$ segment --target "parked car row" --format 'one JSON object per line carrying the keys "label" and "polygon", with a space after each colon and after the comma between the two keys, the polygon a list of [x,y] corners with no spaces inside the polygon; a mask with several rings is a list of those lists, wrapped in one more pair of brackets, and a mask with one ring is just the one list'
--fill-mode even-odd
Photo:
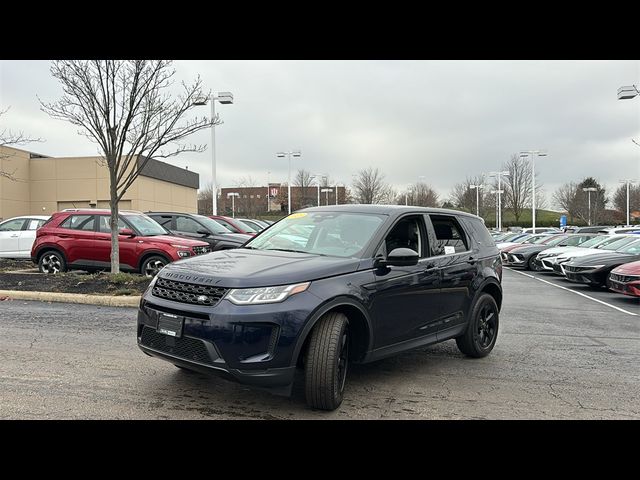
{"label": "parked car row", "polygon": [[608,233],[566,233],[539,238],[528,244],[524,242],[514,243],[514,238],[500,247],[503,264],[510,267],[551,273],[563,276],[571,282],[587,284],[595,288],[607,287],[611,290],[633,296],[640,296],[640,230],[632,229],[623,229],[623,233],[612,233],[619,230],[615,229]]}
{"label": "parked car row", "polygon": [[[194,214],[170,212],[140,212],[124,210],[119,212],[119,260],[121,270],[153,276],[168,263],[208,252],[240,247],[260,231],[268,227],[271,223],[247,219],[246,224],[238,220],[222,216],[210,217]],[[42,273],[58,273],[73,269],[93,271],[111,268],[111,225],[110,210],[94,209],[67,209],[48,216],[20,216],[0,222],[0,258],[31,258]]]}

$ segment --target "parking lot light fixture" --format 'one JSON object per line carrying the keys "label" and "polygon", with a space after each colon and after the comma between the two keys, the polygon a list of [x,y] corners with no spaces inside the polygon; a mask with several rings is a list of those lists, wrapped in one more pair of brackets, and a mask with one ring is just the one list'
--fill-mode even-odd
{"label": "parking lot light fixture", "polygon": [[240,194],[237,192],[231,192],[227,194],[227,198],[231,197],[232,199],[232,218],[235,218],[235,199],[237,196],[238,198]]}
{"label": "parking lot light fixture", "polygon": [[328,205],[328,194],[329,192],[333,192],[333,189],[329,188],[323,188],[321,191],[321,192],[326,193],[326,205]]}
{"label": "parking lot light fixture", "polygon": [[275,153],[278,158],[283,158],[287,156],[289,160],[288,177],[288,214],[291,214],[291,156],[296,157],[301,157],[301,153],[298,149],[294,151],[282,152]]}
{"label": "parking lot light fixture", "polygon": [[484,188],[484,185],[469,185],[470,188],[476,190],[476,215],[479,216],[479,190]]}
{"label": "parking lot light fixture", "polygon": [[547,156],[547,152],[537,151],[521,151],[520,154],[520,158],[530,157],[532,162],[532,233],[536,233],[535,224],[535,205],[536,201],[535,184],[535,157]]}
{"label": "parking lot light fixture", "polygon": [[505,192],[501,188],[501,178],[504,176],[510,176],[510,171],[498,171],[496,172],[490,172],[489,176],[498,178],[498,189],[491,192],[493,193],[497,193],[497,207],[496,226],[500,232],[502,228],[501,209],[501,194]]}
{"label": "parking lot light fixture", "polygon": [[635,84],[631,86],[623,86],[618,89],[617,95],[619,100],[630,99],[640,95],[640,92]]}
{"label": "parking lot light fixture", "polygon": [[586,188],[582,188],[582,190],[588,192],[588,225],[591,226],[591,207],[590,196],[592,191],[597,193],[597,188],[593,187],[584,187]]}
{"label": "parking lot light fixture", "polygon": [[233,94],[230,92],[219,92],[216,94],[212,94],[208,96],[204,96],[197,99],[193,102],[193,105],[200,106],[206,105],[209,101],[211,105],[211,117],[212,123],[211,127],[212,157],[212,215],[217,215],[217,190],[216,167],[215,129],[215,124],[214,122],[216,117],[215,110],[215,105],[216,101],[222,104],[233,104]]}
{"label": "parking lot light fixture", "polygon": [[627,214],[626,219],[626,225],[630,227],[630,211],[629,190],[629,185],[637,183],[637,180],[628,179],[627,179],[620,180],[620,183],[625,183],[626,185],[626,210]]}

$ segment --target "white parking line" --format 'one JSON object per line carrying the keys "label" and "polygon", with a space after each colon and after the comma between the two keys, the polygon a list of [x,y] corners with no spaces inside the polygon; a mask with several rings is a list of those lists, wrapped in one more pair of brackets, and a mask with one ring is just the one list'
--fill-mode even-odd
{"label": "white parking line", "polygon": [[569,288],[558,285],[548,281],[523,272],[518,271],[508,267],[504,266],[503,268],[507,269],[514,272],[550,285],[567,291],[584,297],[596,302],[617,310],[624,313],[634,316],[638,316],[638,314],[631,312],[597,299],[581,292],[576,291]]}

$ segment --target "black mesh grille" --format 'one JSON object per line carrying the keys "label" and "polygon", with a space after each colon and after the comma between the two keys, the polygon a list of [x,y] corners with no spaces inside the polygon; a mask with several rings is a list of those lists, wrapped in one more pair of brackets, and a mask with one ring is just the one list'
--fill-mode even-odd
{"label": "black mesh grille", "polygon": [[141,342],[142,345],[183,359],[196,361],[200,363],[209,364],[213,363],[205,344],[202,340],[186,337],[179,338],[171,337],[158,333],[152,327],[144,326],[142,331]]}
{"label": "black mesh grille", "polygon": [[640,276],[627,276],[615,274],[611,273],[613,274],[610,274],[610,279],[614,281],[625,283],[640,280]]}
{"label": "black mesh grille", "polygon": [[216,304],[223,297],[227,290],[226,288],[214,287],[212,286],[200,285],[158,278],[158,279],[152,291],[152,295],[158,297],[183,303],[212,306]]}
{"label": "black mesh grille", "polygon": [[194,250],[195,255],[198,255],[210,252],[210,247],[208,246],[195,246],[197,247],[193,247],[193,252]]}

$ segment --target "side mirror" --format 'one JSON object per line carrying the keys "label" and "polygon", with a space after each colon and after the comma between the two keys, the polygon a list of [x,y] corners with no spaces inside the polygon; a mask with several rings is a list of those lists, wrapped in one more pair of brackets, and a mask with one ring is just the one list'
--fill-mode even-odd
{"label": "side mirror", "polygon": [[135,234],[132,229],[124,228],[119,230],[119,235],[126,236],[131,237],[129,238],[135,237]]}
{"label": "side mirror", "polygon": [[210,236],[210,232],[206,230],[202,229],[198,229],[196,233],[202,235],[206,237]]}
{"label": "side mirror", "polygon": [[398,266],[412,266],[417,264],[419,259],[419,254],[414,250],[407,248],[396,248],[389,253],[386,259],[381,259],[377,260],[376,265],[377,267]]}

